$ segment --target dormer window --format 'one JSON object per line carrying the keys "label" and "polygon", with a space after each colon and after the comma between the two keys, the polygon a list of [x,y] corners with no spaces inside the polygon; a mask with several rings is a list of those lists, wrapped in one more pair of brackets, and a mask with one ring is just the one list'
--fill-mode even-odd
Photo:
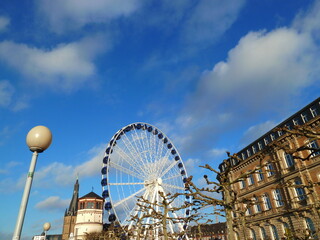
{"label": "dormer window", "polygon": [[301,116],[303,123],[306,123],[308,121],[308,117],[306,113],[302,113]]}
{"label": "dormer window", "polygon": [[313,117],[319,116],[318,115],[318,113],[316,107],[311,107],[310,110]]}

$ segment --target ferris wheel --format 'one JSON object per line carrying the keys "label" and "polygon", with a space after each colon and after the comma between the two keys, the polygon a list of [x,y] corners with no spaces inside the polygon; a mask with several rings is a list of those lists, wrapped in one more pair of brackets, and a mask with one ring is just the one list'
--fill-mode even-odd
{"label": "ferris wheel", "polygon": [[[136,203],[142,198],[155,205],[165,198],[173,195],[177,193],[186,193],[185,184],[187,180],[187,173],[182,160],[176,148],[167,136],[156,127],[146,123],[138,123],[128,124],[118,131],[112,138],[107,146],[103,160],[101,185],[103,191],[102,196],[105,200],[104,210],[105,210],[106,223],[110,223],[115,222],[120,224],[123,228],[128,230],[137,228],[136,222],[132,218],[141,216],[147,210],[142,205]],[[167,219],[175,219],[175,221],[168,220],[167,227],[169,233],[183,232],[187,226],[184,220],[190,213],[190,208],[175,210],[192,200],[186,195],[178,195],[168,207]],[[153,224],[161,227],[160,220],[150,217],[141,218],[140,224],[145,226]],[[152,235],[161,234],[158,226],[159,230],[155,229]],[[162,211],[161,207],[157,206],[157,211]]]}

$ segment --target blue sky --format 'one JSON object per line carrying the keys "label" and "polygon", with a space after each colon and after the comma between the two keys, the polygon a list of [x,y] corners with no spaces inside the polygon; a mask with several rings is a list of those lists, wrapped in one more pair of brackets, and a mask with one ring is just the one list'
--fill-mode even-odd
{"label": "blue sky", "polygon": [[215,168],[225,157],[225,150],[235,152],[319,96],[320,44],[320,1],[304,0],[201,0],[150,1],[144,0],[58,0],[54,1],[46,0],[13,1],[5,0],[0,2],[0,180],[1,205],[0,232],[1,239],[11,239],[32,154],[25,144],[26,133],[35,125],[44,125],[50,128],[53,134],[53,143],[47,151],[40,154],[23,229],[23,240],[41,232],[43,223],[49,221],[52,225],[51,233],[60,233],[64,210],[68,206],[77,173],[80,181],[80,195],[84,195],[93,189],[100,194],[100,171],[103,153],[109,140],[123,126],[138,121],[147,122],[156,126],[169,136],[177,147],[190,175],[194,175],[200,185],[204,182],[198,178],[205,173],[196,166],[209,162]]}

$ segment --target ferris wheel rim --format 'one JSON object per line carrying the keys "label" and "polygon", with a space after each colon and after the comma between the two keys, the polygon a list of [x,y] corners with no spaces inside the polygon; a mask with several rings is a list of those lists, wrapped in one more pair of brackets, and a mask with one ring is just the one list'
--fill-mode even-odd
{"label": "ferris wheel rim", "polygon": [[[171,177],[181,177],[181,181],[184,187],[184,179],[188,178],[187,172],[184,165],[180,155],[177,149],[169,137],[165,134],[158,128],[151,124],[143,122],[136,122],[127,125],[118,130],[113,136],[108,144],[105,152],[104,159],[107,157],[110,159],[106,162],[108,163],[103,162],[103,167],[107,167],[107,171],[106,174],[102,174],[102,181],[105,177],[108,184],[102,187],[103,191],[108,190],[108,194],[107,198],[109,198],[112,208],[108,212],[110,218],[110,211],[114,214],[119,223],[123,228],[123,224],[119,216],[116,209],[116,205],[112,196],[112,192],[110,187],[109,176],[112,160],[110,157],[116,145],[116,142],[121,139],[119,136],[124,135],[128,132],[132,131],[137,129],[135,128],[140,125],[140,128],[136,128],[139,130],[143,127],[151,127],[152,131],[147,130],[150,133],[156,130],[158,135],[162,133],[162,138],[167,139],[166,143],[171,144],[171,148],[175,151],[174,156],[178,156],[177,160],[173,161],[174,165],[178,162],[182,164],[179,168],[183,170],[184,174]],[[180,190],[186,191],[185,187],[181,188]],[[135,184],[145,184],[145,181],[140,183]],[[142,190],[146,188],[141,188]],[[132,211],[135,209],[133,207]],[[126,218],[123,220],[126,221]],[[183,181],[182,179],[183,176]]]}

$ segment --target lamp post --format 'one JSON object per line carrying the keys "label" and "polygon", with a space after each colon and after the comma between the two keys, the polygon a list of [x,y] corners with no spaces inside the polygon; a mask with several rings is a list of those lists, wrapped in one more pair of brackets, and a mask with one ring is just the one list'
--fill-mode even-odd
{"label": "lamp post", "polygon": [[44,239],[46,240],[47,231],[51,228],[51,224],[48,222],[43,225],[43,229],[45,233],[45,234],[44,237],[45,235]]}
{"label": "lamp post", "polygon": [[19,212],[12,240],[20,240],[21,233],[29,197],[35,168],[38,154],[46,150],[50,145],[52,140],[52,136],[51,132],[47,127],[43,126],[36,126],[29,131],[26,138],[26,142],[29,148],[33,153],[27,178],[22,198]]}

